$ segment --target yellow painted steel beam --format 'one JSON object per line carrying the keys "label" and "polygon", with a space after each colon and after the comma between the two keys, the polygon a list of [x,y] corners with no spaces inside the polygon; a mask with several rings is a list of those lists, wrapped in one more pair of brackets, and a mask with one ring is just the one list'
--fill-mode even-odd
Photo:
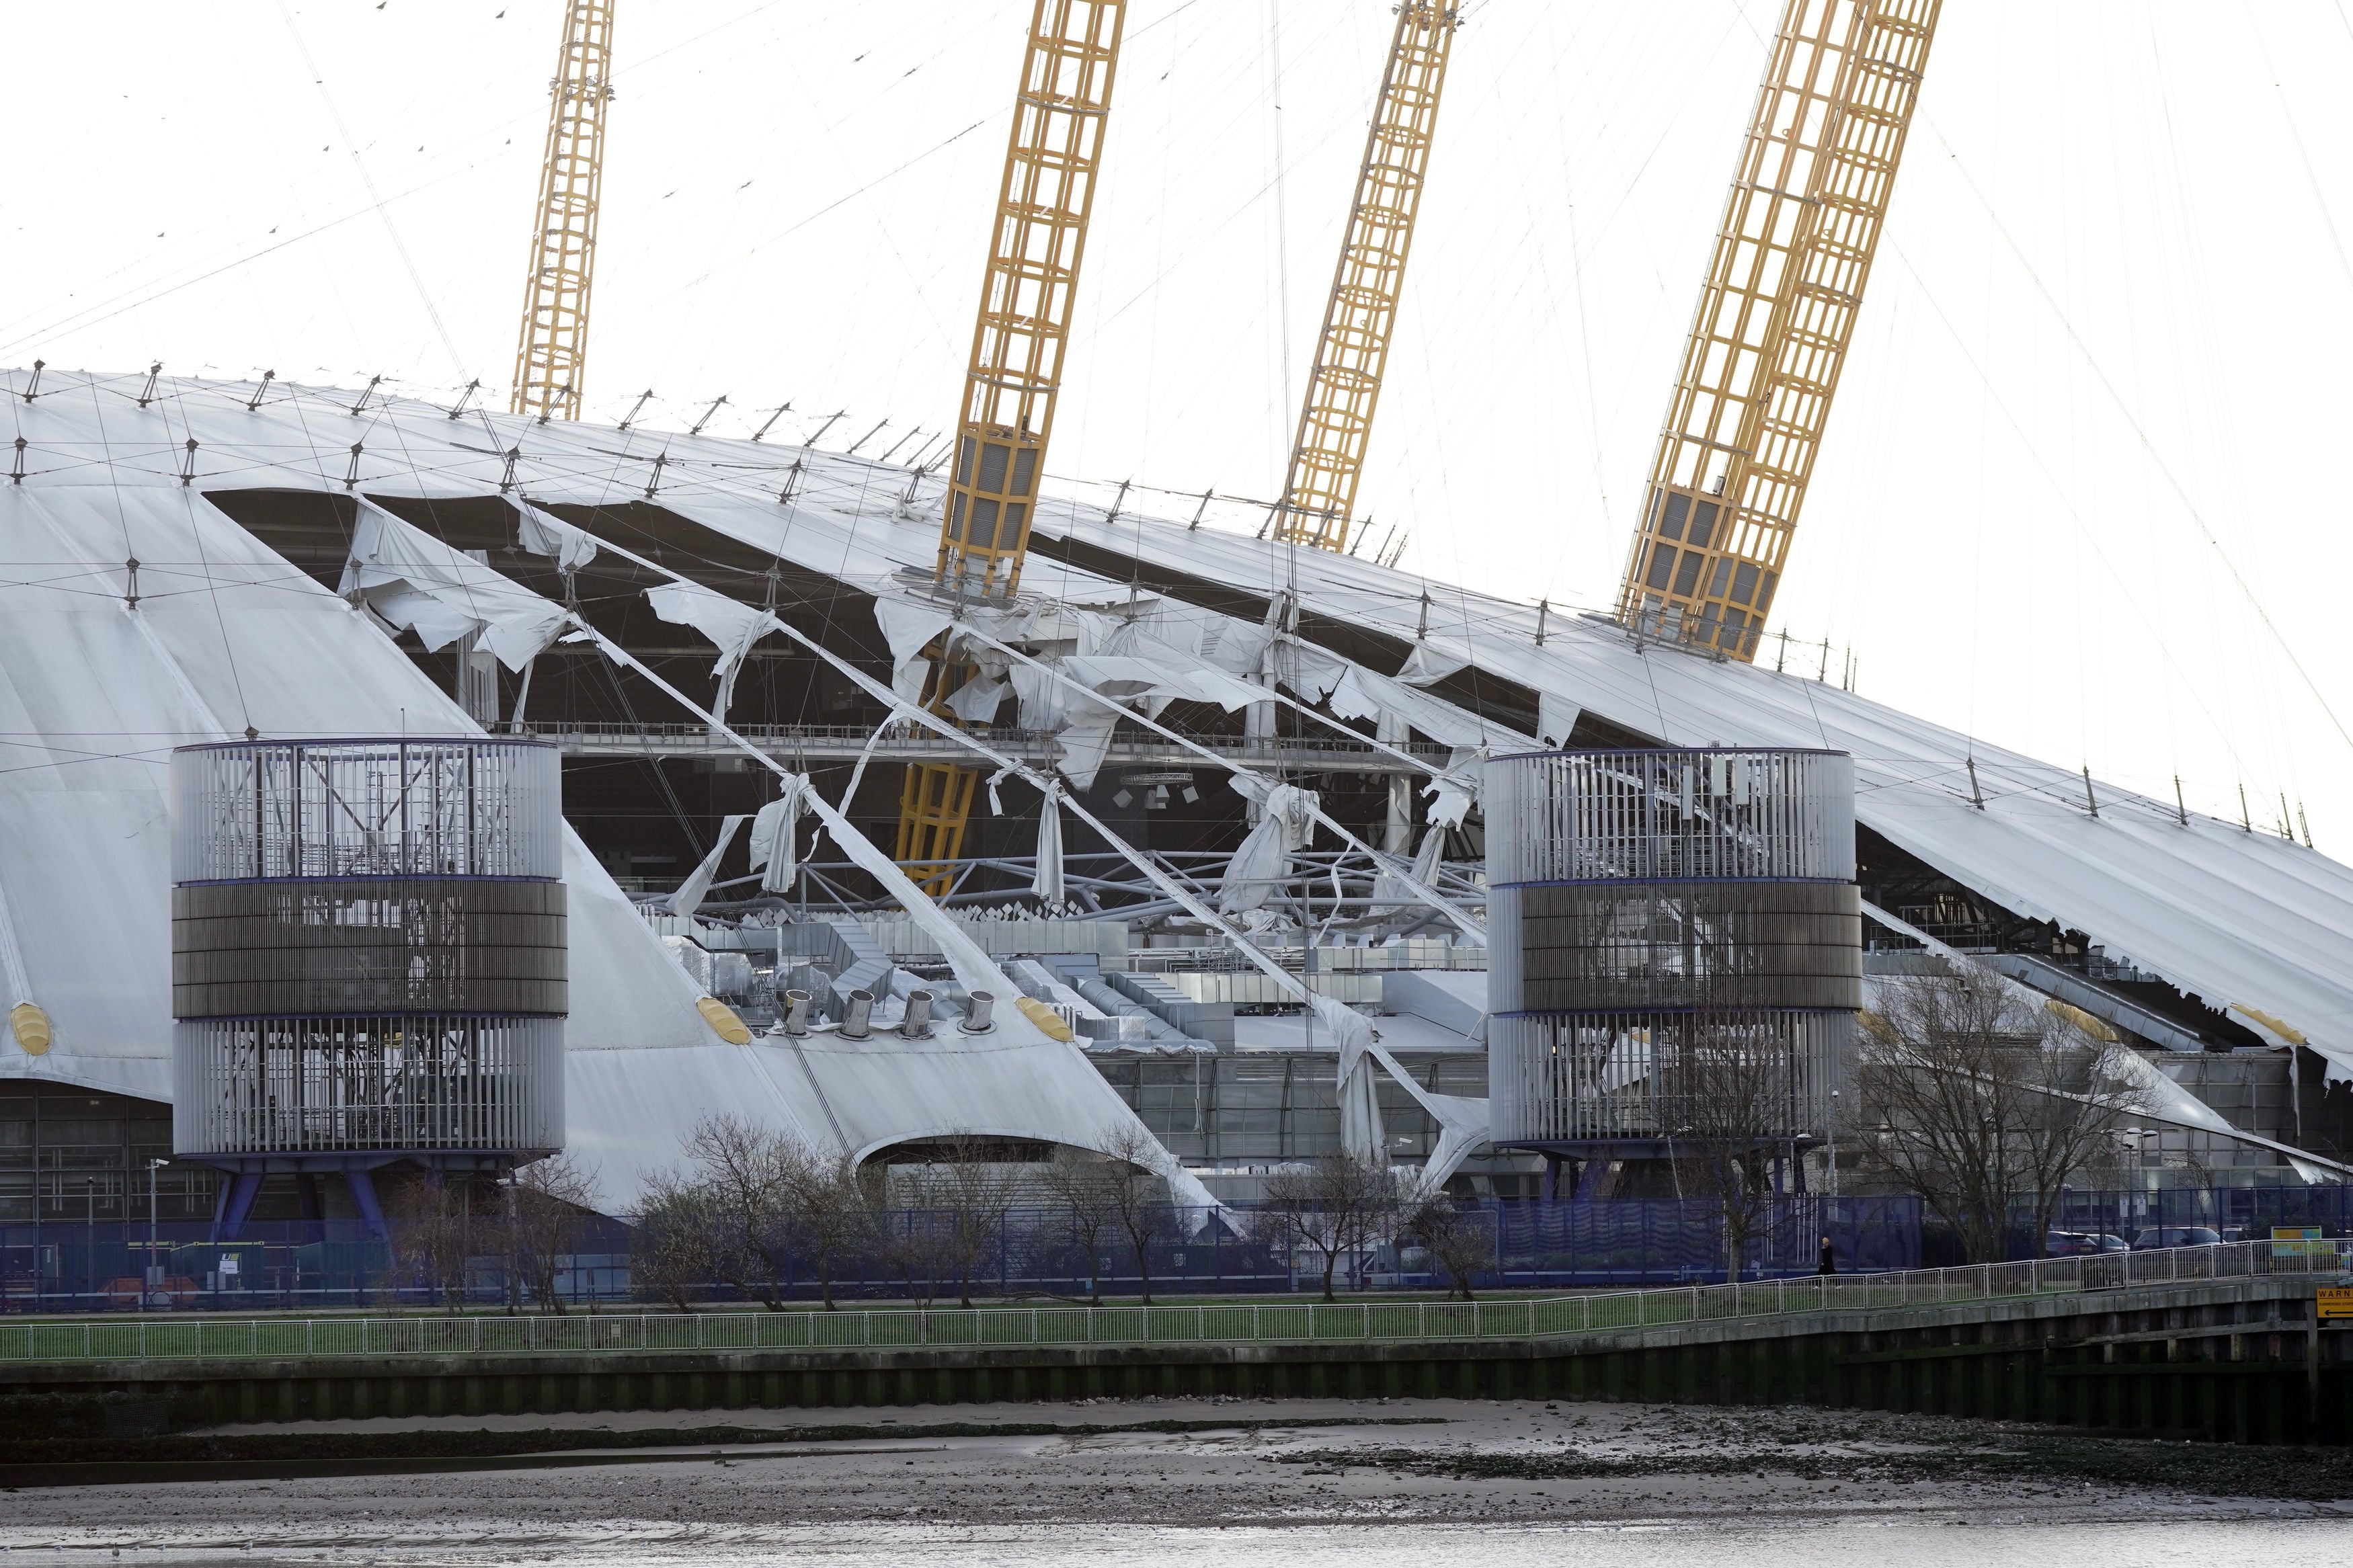
{"label": "yellow painted steel beam", "polygon": [[[1006,602],[1018,589],[1055,412],[1126,9],[1126,0],[1037,0],[1023,64],[944,511],[935,577],[944,591],[959,598]],[[976,773],[967,767],[911,763],[903,782],[897,858],[926,893],[944,894],[962,847]],[[937,710],[965,672],[944,663],[934,668],[926,699]]]}
{"label": "yellow painted steel beam", "polygon": [[1753,660],[1779,581],[1854,329],[1936,29],[1941,0],[1787,0],[1679,373],[1620,592],[1618,617],[1641,634]]}
{"label": "yellow painted steel beam", "polygon": [[1275,522],[1273,538],[1335,552],[1346,550],[1358,487],[1396,319],[1460,6],[1433,0],[1403,0],[1396,26]]}
{"label": "yellow painted steel beam", "polygon": [[511,410],[550,418],[577,419],[580,416],[607,108],[614,95],[610,83],[614,0],[569,0],[556,73],[550,85],[553,101],[514,373]]}
{"label": "yellow painted steel beam", "polygon": [[937,573],[939,583],[959,595],[1001,601],[1017,589],[1055,411],[1127,0],[1037,0],[1018,97],[943,519]]}

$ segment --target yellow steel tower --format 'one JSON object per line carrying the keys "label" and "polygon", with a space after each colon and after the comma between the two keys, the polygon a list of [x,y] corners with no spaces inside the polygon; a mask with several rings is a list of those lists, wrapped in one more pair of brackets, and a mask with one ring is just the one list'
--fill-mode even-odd
{"label": "yellow steel tower", "polygon": [[1641,633],[1753,659],[1780,575],[1853,330],[1937,22],[1941,0],[1787,0],[1679,373],[1621,590],[1618,616]]}
{"label": "yellow steel tower", "polygon": [[[1005,602],[1018,587],[1065,359],[1066,343],[1111,98],[1126,0],[1036,0],[1018,95],[944,515],[936,573],[943,592],[958,598]],[[928,891],[944,892],[962,843],[977,772],[952,764],[911,764],[904,781],[896,858]],[[925,700],[942,703],[965,672],[936,663]]]}
{"label": "yellow steel tower", "polygon": [[568,0],[564,39],[552,88],[553,103],[510,408],[514,412],[575,420],[580,412],[607,106],[614,95],[610,83],[613,0]]}
{"label": "yellow steel tower", "polygon": [[1402,0],[1363,162],[1273,532],[1276,539],[1338,552],[1345,550],[1356,492],[1398,309],[1451,45],[1461,7],[1440,0]]}

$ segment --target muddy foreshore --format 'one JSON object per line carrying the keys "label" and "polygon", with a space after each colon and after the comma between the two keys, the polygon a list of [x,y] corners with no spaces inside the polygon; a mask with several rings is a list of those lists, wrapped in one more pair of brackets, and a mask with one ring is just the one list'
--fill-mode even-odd
{"label": "muddy foreshore", "polygon": [[[1795,1408],[1736,1409],[1525,1401],[1143,1401],[836,1413],[752,1412],[319,1423],[300,1427],[226,1427],[169,1438],[169,1475],[109,1468],[43,1486],[26,1466],[0,1468],[0,1545],[13,1551],[283,1554],[579,1552],[747,1529],[839,1525],[1277,1527],[1290,1525],[1939,1522],[1959,1526],[2353,1516],[2353,1453],[2115,1438],[2005,1424]],[[322,1465],[374,1462],[372,1473],[315,1474]]]}

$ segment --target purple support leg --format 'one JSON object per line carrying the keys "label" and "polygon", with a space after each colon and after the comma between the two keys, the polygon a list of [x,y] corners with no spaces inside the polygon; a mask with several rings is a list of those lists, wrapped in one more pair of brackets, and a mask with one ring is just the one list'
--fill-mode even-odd
{"label": "purple support leg", "polygon": [[218,1231],[219,1240],[235,1240],[246,1222],[263,1180],[262,1173],[257,1171],[238,1171],[231,1184]]}
{"label": "purple support leg", "polygon": [[388,1241],[388,1230],[382,1214],[370,1173],[366,1169],[355,1168],[348,1172],[348,1181],[354,1202],[372,1235],[380,1240]]}

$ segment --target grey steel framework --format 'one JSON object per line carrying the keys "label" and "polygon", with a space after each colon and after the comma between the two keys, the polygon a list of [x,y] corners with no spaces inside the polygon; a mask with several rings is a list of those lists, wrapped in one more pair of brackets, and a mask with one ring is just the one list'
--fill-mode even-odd
{"label": "grey steel framework", "polygon": [[1640,1144],[1667,1149],[1676,1140],[1788,1143],[1822,1133],[1862,998],[1859,893],[1855,882],[1852,759],[1840,752],[1708,750],[1536,753],[1499,759],[1487,769],[1493,1123],[1497,1142],[1547,1147]]}
{"label": "grey steel framework", "polygon": [[1599,1144],[1658,1146],[1715,1141],[1780,1143],[1818,1138],[1826,1125],[1829,1094],[1850,1045],[1852,1011],[1726,1010],[1499,1016],[1490,1020],[1490,1079],[1495,1142],[1523,1145]]}
{"label": "grey steel framework", "polygon": [[1787,879],[1851,882],[1854,879],[1853,762],[1846,753],[1825,751],[1691,749],[1525,753],[1498,759],[1487,769],[1485,790],[1490,881],[1496,884],[1662,879]]}
{"label": "grey steel framework", "polygon": [[561,877],[560,758],[556,748],[533,739],[446,738],[235,742],[180,748],[172,760],[174,878],[175,884],[279,878],[493,877],[552,879]]}
{"label": "grey steel framework", "polygon": [[241,742],[181,749],[174,761],[174,1150],[250,1172],[269,1156],[456,1155],[499,1160],[560,1148],[563,1130],[563,1017],[568,1007],[559,761],[554,746],[518,738],[462,738]]}
{"label": "grey steel framework", "polygon": [[372,1016],[184,1020],[175,1026],[174,1142],[179,1152],[199,1155],[526,1152],[560,1148],[563,1130],[563,1024],[560,1018],[396,1015]]}

